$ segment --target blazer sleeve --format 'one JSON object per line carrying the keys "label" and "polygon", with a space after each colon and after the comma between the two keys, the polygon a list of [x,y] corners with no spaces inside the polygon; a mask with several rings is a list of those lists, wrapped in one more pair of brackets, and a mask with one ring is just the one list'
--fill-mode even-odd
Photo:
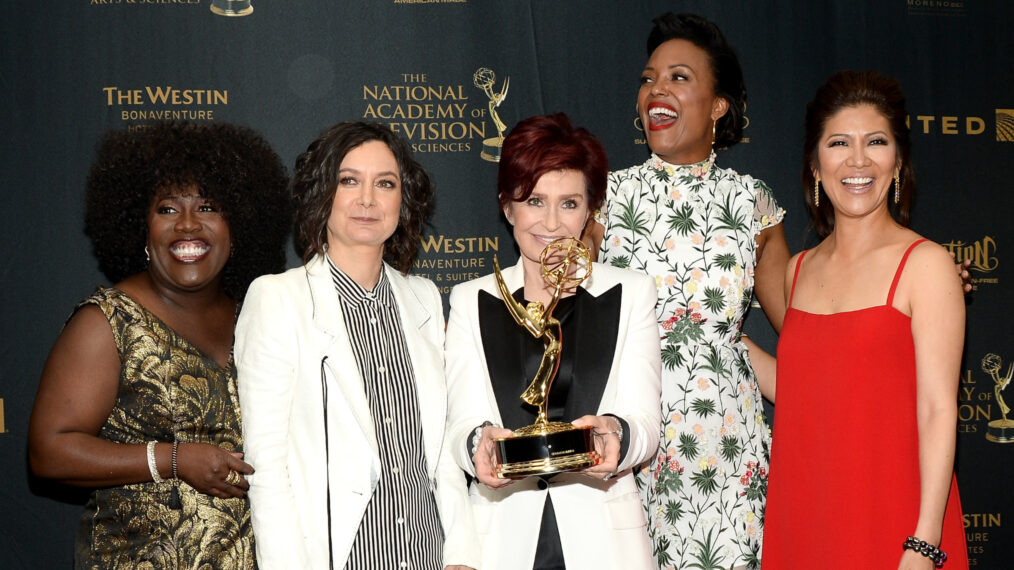
{"label": "blazer sleeve", "polygon": [[[447,426],[449,425],[445,419],[439,455],[437,459],[435,474],[435,494],[438,504],[440,519],[444,534],[443,562],[445,566],[454,565],[462,565],[477,569],[480,563],[477,537],[466,486],[464,474],[455,462],[450,452]],[[436,346],[443,346],[444,336],[442,301],[434,284],[427,281],[428,309],[435,316],[432,332],[436,337],[435,342]],[[440,369],[437,373],[442,374],[444,370]]]}
{"label": "blazer sleeve", "polygon": [[657,451],[661,421],[661,347],[655,311],[657,292],[653,279],[639,274],[636,279],[625,288],[624,295],[629,295],[629,303],[624,303],[629,309],[626,330],[621,333],[622,344],[619,348],[618,361],[614,363],[618,381],[616,396],[611,404],[605,407],[599,412],[615,414],[628,422],[629,443],[627,452],[617,470],[621,471],[639,464],[651,457]]}
{"label": "blazer sleeve", "polygon": [[450,298],[450,313],[445,344],[445,365],[448,389],[448,444],[450,452],[459,466],[474,477],[475,471],[469,451],[469,441],[476,427],[487,421],[496,421],[499,415],[490,408],[488,372],[485,365],[478,319],[478,287],[471,283],[457,286],[452,290]]}
{"label": "blazer sleeve", "polygon": [[262,570],[306,568],[310,566],[288,469],[288,438],[299,347],[293,321],[295,313],[281,287],[282,283],[276,276],[256,279],[249,288],[236,327],[235,354],[244,438],[245,459],[254,467],[255,473],[249,477],[252,522],[255,535],[258,564]]}

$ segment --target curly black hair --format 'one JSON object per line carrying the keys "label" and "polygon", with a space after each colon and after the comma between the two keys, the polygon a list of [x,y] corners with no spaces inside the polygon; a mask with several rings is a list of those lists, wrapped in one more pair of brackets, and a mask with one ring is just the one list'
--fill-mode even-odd
{"label": "curly black hair", "polygon": [[680,39],[689,41],[707,53],[712,67],[715,94],[728,102],[729,109],[716,123],[715,147],[720,149],[730,147],[741,141],[746,122],[745,118],[747,91],[740,62],[734,48],[729,44],[721,31],[715,24],[700,16],[693,14],[683,14],[675,15],[669,12],[653,20],[654,25],[647,40],[647,53],[649,57],[659,45],[669,40]]}
{"label": "curly black hair", "polygon": [[327,224],[332,208],[342,162],[349,151],[373,140],[384,142],[393,154],[399,167],[402,186],[402,195],[398,226],[392,235],[385,241],[383,257],[386,262],[403,273],[409,273],[418,251],[419,238],[434,208],[434,190],[427,173],[414,159],[408,146],[400,136],[381,124],[361,121],[348,121],[332,126],[317,137],[297,159],[291,185],[291,192],[296,202],[295,241],[305,263],[315,255],[323,255],[327,241]]}
{"label": "curly black hair", "polygon": [[292,209],[287,190],[288,179],[284,165],[265,139],[251,129],[226,123],[206,123],[160,122],[132,131],[109,130],[101,139],[86,184],[85,233],[90,239],[101,270],[113,284],[146,269],[147,216],[153,201],[175,188],[195,186],[201,196],[211,200],[221,208],[230,230],[233,252],[223,270],[223,288],[232,298],[241,301],[251,281],[258,276],[283,270]]}

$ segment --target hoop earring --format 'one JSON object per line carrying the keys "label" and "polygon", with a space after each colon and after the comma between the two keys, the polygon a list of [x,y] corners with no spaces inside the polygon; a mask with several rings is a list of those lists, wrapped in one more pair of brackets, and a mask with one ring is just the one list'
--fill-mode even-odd
{"label": "hoop earring", "polygon": [[815,207],[819,206],[819,190],[820,182],[819,178],[815,178],[814,185],[814,205]]}
{"label": "hoop earring", "polygon": [[898,204],[900,200],[900,171],[895,173],[894,180],[894,203]]}

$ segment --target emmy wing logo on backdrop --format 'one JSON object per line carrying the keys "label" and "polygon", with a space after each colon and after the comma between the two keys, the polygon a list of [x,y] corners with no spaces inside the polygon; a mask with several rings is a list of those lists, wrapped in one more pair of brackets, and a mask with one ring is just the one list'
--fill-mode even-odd
{"label": "emmy wing logo on backdrop", "polygon": [[1008,419],[1008,415],[1011,411],[1004,398],[1004,392],[1014,375],[1014,364],[1010,364],[1005,375],[1001,376],[1003,363],[1000,356],[990,352],[981,360],[981,367],[984,372],[990,375],[994,383],[993,392],[995,399],[999,406],[1001,414],[1001,419],[989,421],[986,436],[987,440],[996,443],[1014,443],[1014,420]]}
{"label": "emmy wing logo on backdrop", "polygon": [[473,75],[473,84],[484,92],[489,101],[488,106],[489,115],[497,131],[497,137],[483,139],[483,148],[480,156],[485,160],[492,162],[499,162],[506,126],[499,116],[496,110],[505,99],[509,86],[509,77],[505,79],[498,94],[494,89],[496,78],[494,71],[488,68],[479,68]]}
{"label": "emmy wing logo on backdrop", "polygon": [[212,0],[210,10],[214,13],[218,15],[233,17],[247,16],[252,13],[254,9],[249,0]]}

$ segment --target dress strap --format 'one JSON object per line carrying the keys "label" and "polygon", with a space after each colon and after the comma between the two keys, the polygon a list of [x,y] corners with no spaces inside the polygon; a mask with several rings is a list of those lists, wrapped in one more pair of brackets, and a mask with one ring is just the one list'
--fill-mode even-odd
{"label": "dress strap", "polygon": [[786,308],[791,307],[795,289],[796,283],[800,269],[803,259],[807,254],[811,250],[803,250],[797,259],[796,267],[795,267],[789,300]]}
{"label": "dress strap", "polygon": [[900,262],[890,288],[886,304],[889,307],[893,306],[893,298],[908,257],[914,248],[923,242],[928,241],[928,238],[920,238],[912,243],[906,250]]}

